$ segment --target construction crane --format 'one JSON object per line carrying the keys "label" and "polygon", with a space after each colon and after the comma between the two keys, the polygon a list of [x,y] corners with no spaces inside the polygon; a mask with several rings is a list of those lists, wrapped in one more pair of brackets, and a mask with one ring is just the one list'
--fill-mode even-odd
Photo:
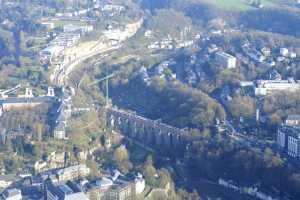
{"label": "construction crane", "polygon": [[106,76],[100,79],[89,84],[88,87],[92,86],[99,83],[103,81],[106,81],[106,107],[108,107],[109,90],[109,79],[110,79],[115,76],[114,75],[113,73],[111,74]]}

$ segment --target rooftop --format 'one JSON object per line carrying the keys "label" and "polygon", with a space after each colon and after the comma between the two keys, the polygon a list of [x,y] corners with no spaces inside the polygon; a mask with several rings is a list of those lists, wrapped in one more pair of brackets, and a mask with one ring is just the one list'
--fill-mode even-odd
{"label": "rooftop", "polygon": [[300,115],[288,115],[287,120],[300,120]]}
{"label": "rooftop", "polygon": [[17,189],[16,190],[15,188],[6,190],[3,192],[3,196],[6,198],[15,196],[20,195],[21,195],[21,191]]}
{"label": "rooftop", "polygon": [[235,57],[227,53],[223,52],[217,52],[217,55],[228,58],[230,59],[235,58]]}
{"label": "rooftop", "polygon": [[31,98],[23,97],[11,97],[5,98],[0,99],[0,104],[5,104],[22,103],[41,103],[45,102],[45,103],[53,101],[54,98],[52,97],[45,96],[43,97],[29,97]]}
{"label": "rooftop", "polygon": [[88,200],[87,196],[82,192],[80,188],[76,183],[69,181],[67,182],[56,185],[51,182],[48,182],[47,185],[47,190],[54,196],[58,197],[58,200]]}

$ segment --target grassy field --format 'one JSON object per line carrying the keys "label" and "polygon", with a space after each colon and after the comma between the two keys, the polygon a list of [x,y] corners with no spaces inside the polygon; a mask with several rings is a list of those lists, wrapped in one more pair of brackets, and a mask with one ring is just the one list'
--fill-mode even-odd
{"label": "grassy field", "polygon": [[[221,9],[233,11],[243,11],[251,9],[253,9],[255,8],[251,5],[250,4],[251,0],[198,0],[212,5],[213,5]],[[266,7],[270,7],[278,5],[278,3],[281,1],[279,0],[261,0],[261,1],[265,8]]]}

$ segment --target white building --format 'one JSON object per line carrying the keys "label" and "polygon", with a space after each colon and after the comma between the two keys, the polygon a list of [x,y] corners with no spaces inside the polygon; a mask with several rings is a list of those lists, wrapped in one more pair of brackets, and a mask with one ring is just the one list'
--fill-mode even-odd
{"label": "white building", "polygon": [[141,174],[139,173],[136,177],[134,183],[135,181],[135,186],[136,194],[140,194],[144,191],[146,184],[145,185],[145,180]]}
{"label": "white building", "polygon": [[293,126],[300,126],[300,115],[289,115],[286,120],[285,123],[286,125]]}
{"label": "white building", "polygon": [[290,51],[286,48],[280,48],[280,55],[286,57],[288,56],[289,52]]}
{"label": "white building", "polygon": [[297,54],[294,52],[290,52],[289,55],[290,59],[291,57],[292,59],[297,57]]}
{"label": "white building", "polygon": [[236,65],[237,61],[236,57],[233,56],[229,54],[222,52],[217,52],[216,55],[216,60],[217,64],[221,66],[222,67],[228,68],[229,69],[236,68]]}
{"label": "white building", "polygon": [[79,33],[64,33],[62,34],[61,34],[54,39],[50,44],[50,46],[56,46],[67,47],[71,47],[78,43],[80,39],[80,37],[81,37]]}
{"label": "white building", "polygon": [[79,25],[68,24],[70,25],[65,25],[63,28],[63,32],[67,33],[74,32],[80,32],[82,34],[87,33],[93,31],[93,29],[94,29],[92,25],[78,26]]}
{"label": "white building", "polygon": [[49,46],[44,49],[40,52],[40,56],[42,60],[43,59],[51,61],[51,59],[57,57],[63,52],[64,48],[64,47],[56,45],[52,45],[54,46]]}
{"label": "white building", "polygon": [[262,96],[268,95],[273,93],[276,92],[285,91],[290,92],[294,92],[300,89],[300,84],[296,81],[292,79],[288,79],[290,80],[261,80],[257,81],[257,86],[255,89],[255,95]]}

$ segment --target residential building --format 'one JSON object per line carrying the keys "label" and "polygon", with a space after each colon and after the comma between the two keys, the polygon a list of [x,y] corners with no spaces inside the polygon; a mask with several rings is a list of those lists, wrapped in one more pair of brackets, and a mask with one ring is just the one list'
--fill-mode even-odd
{"label": "residential building", "polygon": [[53,133],[53,137],[57,139],[64,139],[68,138],[66,136],[66,124],[63,122],[59,122],[55,127]]}
{"label": "residential building", "polygon": [[222,67],[230,69],[235,68],[236,68],[236,65],[237,61],[236,57],[233,56],[229,54],[222,52],[217,52],[216,55],[215,60],[216,58],[216,63]]}
{"label": "residential building", "polygon": [[280,55],[286,57],[288,56],[289,52],[290,51],[286,48],[280,48]]}
{"label": "residential building", "polygon": [[290,59],[291,57],[292,59],[297,57],[297,54],[294,52],[290,52],[289,55]]}
{"label": "residential building", "polygon": [[114,183],[105,193],[101,200],[134,200],[136,196],[135,188],[135,184],[133,182],[129,182],[124,180],[117,179]]}
{"label": "residential building", "polygon": [[270,56],[271,54],[271,49],[267,48],[268,47],[264,47],[261,49],[261,53],[266,57]]}
{"label": "residential building", "polygon": [[38,173],[39,173],[47,169],[48,169],[47,162],[43,161],[37,161],[35,162],[33,167],[35,172]]}
{"label": "residential building", "polygon": [[52,181],[47,181],[46,185],[45,183],[46,191],[46,200],[89,200],[89,198],[83,193],[81,189],[78,185],[74,183],[69,181],[65,183],[56,185],[51,182]]}
{"label": "residential building", "polygon": [[2,194],[2,199],[5,200],[22,200],[22,195],[20,190],[18,189],[12,188],[14,189],[9,189],[5,190]]}
{"label": "residential building", "polygon": [[145,180],[142,175],[138,173],[137,175],[131,174],[123,175],[117,170],[114,170],[110,171],[109,175],[100,179],[95,180],[89,183],[87,187],[88,189],[88,193],[92,200],[96,198],[93,197],[97,196],[98,198],[96,199],[106,200],[130,200],[135,199],[136,195],[140,194],[144,191],[145,187]]}
{"label": "residential building", "polygon": [[296,158],[300,157],[300,134],[299,130],[296,132],[291,132],[289,136],[288,134],[288,146],[287,144],[288,151],[288,155],[292,157]]}
{"label": "residential building", "polygon": [[268,95],[273,93],[276,92],[284,91],[289,92],[294,92],[300,89],[300,84],[296,81],[294,79],[290,79],[288,80],[259,80],[256,82],[255,95],[262,96]]}
{"label": "residential building", "polygon": [[84,164],[80,164],[78,165],[72,166],[60,169],[56,172],[56,174],[58,178],[59,181],[66,181],[75,179],[75,178],[88,176],[90,173],[90,169]]}
{"label": "residential building", "polygon": [[3,107],[1,103],[0,106],[0,117],[2,117],[4,112],[3,109]]}
{"label": "residential building", "polygon": [[300,133],[299,118],[294,116],[289,116],[284,124],[281,125],[278,130],[277,137],[277,144],[279,148],[286,152],[290,156],[294,158],[300,158]]}
{"label": "residential building", "polygon": [[300,126],[300,115],[289,115],[286,120],[285,123],[286,125],[293,126]]}

